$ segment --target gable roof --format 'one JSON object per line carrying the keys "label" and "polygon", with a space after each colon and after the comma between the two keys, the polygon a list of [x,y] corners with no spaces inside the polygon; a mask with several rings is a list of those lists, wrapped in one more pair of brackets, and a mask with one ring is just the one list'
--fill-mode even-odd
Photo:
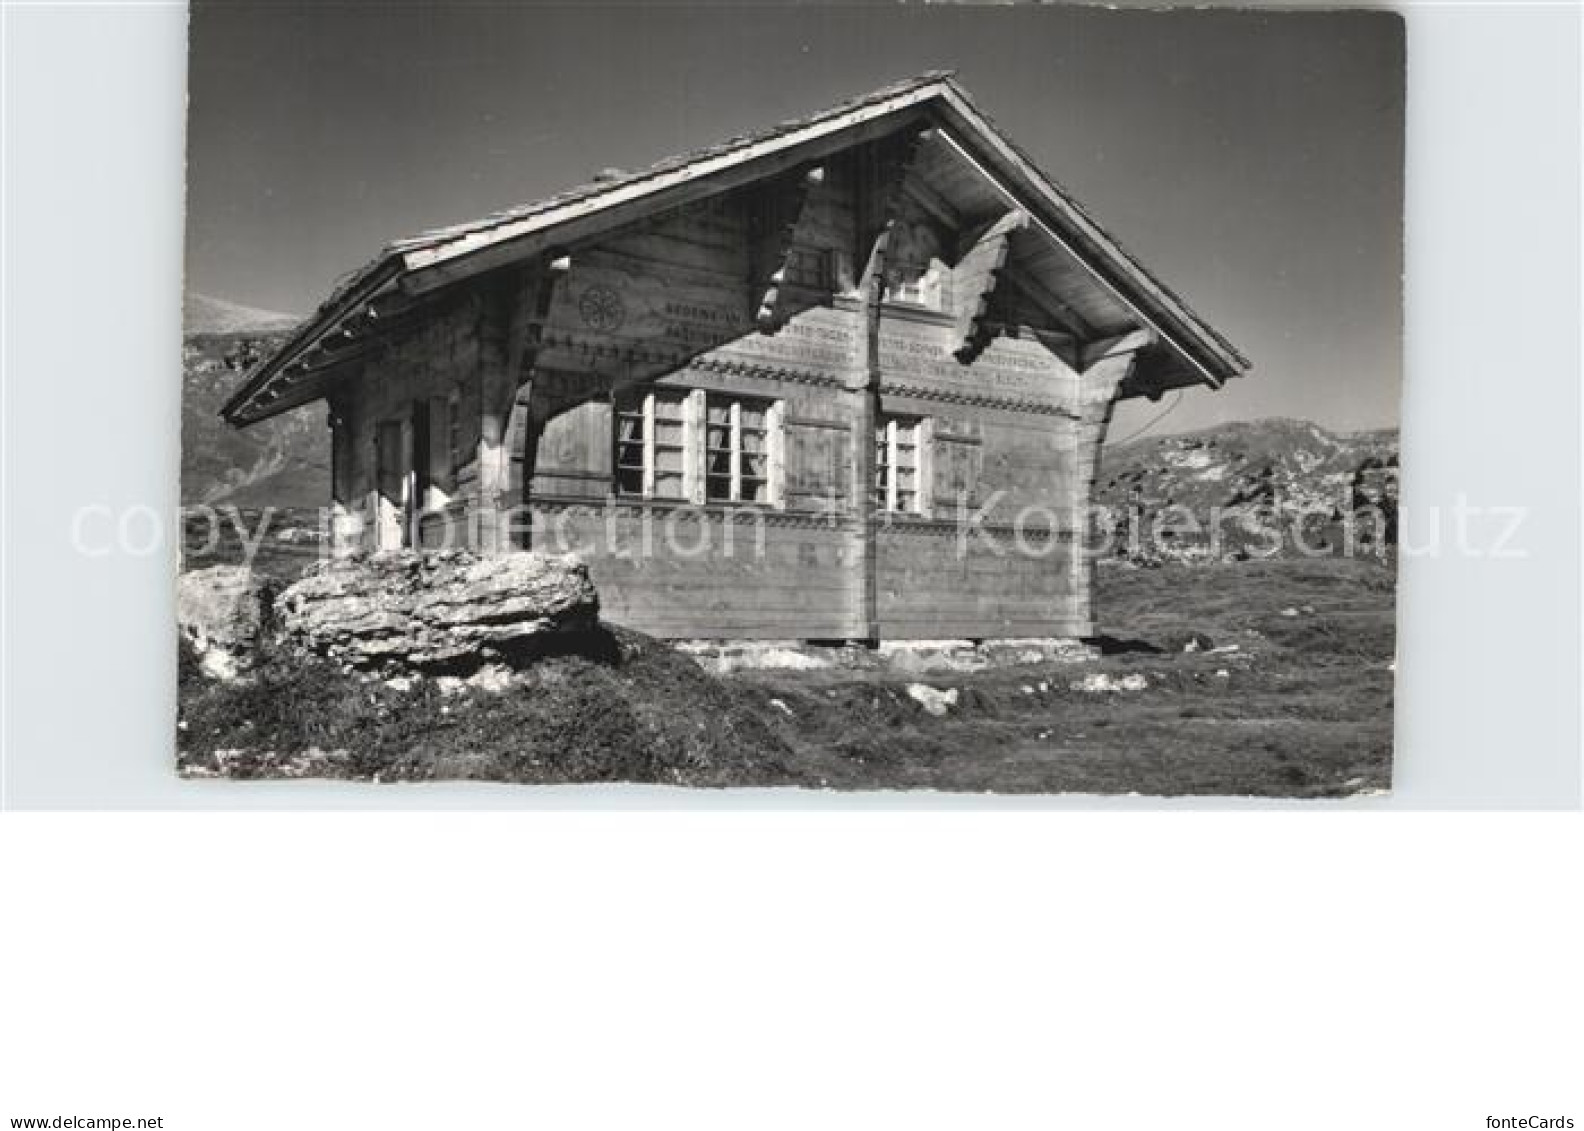
{"label": "gable roof", "polygon": [[286,409],[256,402],[274,379],[351,315],[399,280],[434,288],[540,251],[552,235],[565,238],[576,225],[581,236],[628,221],[632,208],[648,213],[672,206],[689,190],[719,191],[721,178],[752,180],[756,165],[812,147],[842,148],[860,131],[882,129],[904,114],[934,114],[953,130],[953,142],[972,163],[981,160],[1020,189],[1018,205],[1030,209],[1034,222],[1084,261],[1091,271],[1215,387],[1249,368],[1248,360],[1090,217],[1071,195],[1044,173],[982,113],[948,71],[931,71],[853,98],[814,114],[665,159],[642,170],[597,179],[546,198],[465,223],[436,229],[388,244],[377,257],[339,283],[325,301],[277,349],[252,369],[220,412],[231,423],[248,424]]}

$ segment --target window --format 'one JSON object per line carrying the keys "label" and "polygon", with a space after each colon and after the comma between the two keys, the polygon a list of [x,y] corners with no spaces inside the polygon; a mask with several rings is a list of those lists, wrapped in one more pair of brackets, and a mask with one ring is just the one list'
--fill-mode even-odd
{"label": "window", "polygon": [[706,398],[706,497],[708,501],[769,502],[769,403],[710,395]]}
{"label": "window", "polygon": [[781,495],[781,403],[694,390],[656,389],[631,394],[617,401],[615,449],[615,491],[619,496],[707,503],[766,503],[779,506]]}
{"label": "window", "polygon": [[785,271],[786,281],[792,285],[814,290],[829,290],[834,284],[833,254],[830,249],[814,249],[794,248],[788,252]]}
{"label": "window", "polygon": [[948,272],[939,260],[932,260],[928,268],[919,273],[897,270],[888,277],[884,297],[886,302],[915,306],[938,312],[949,312],[948,290],[946,283]]}
{"label": "window", "polygon": [[638,497],[681,500],[687,497],[684,490],[685,450],[684,403],[687,396],[680,391],[655,390],[634,395],[618,402],[616,416],[617,436],[615,466],[616,491],[618,495]]}
{"label": "window", "polygon": [[377,422],[374,435],[375,492],[373,502],[375,528],[374,533],[375,550],[398,549],[408,544],[409,522],[408,512],[411,482],[411,427],[398,418]]}
{"label": "window", "polygon": [[928,420],[915,417],[883,416],[876,428],[875,491],[875,507],[881,511],[921,514],[928,513],[930,501],[928,497],[929,442],[932,429]]}
{"label": "window", "polygon": [[419,437],[419,466],[423,473],[419,497],[424,514],[443,510],[455,492],[456,473],[452,434],[457,416],[454,406],[448,397],[431,397],[428,402],[415,405],[415,426],[421,430]]}

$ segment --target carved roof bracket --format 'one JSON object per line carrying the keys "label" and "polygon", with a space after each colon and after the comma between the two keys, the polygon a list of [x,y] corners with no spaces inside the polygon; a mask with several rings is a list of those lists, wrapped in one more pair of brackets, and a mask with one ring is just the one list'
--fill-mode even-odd
{"label": "carved roof bracket", "polygon": [[1096,340],[1086,343],[1081,350],[1079,370],[1087,372],[1106,359],[1134,354],[1158,344],[1159,336],[1150,328],[1140,327],[1123,334],[1118,334],[1102,340]]}
{"label": "carved roof bracket", "polygon": [[504,278],[493,291],[486,309],[498,346],[502,379],[497,382],[485,381],[486,402],[498,397],[493,410],[510,415],[521,391],[531,389],[540,353],[545,342],[545,331],[556,294],[572,269],[572,257],[563,250],[550,250]]}
{"label": "carved roof bracket", "polygon": [[556,250],[545,253],[536,269],[524,279],[518,294],[519,309],[513,319],[512,332],[516,347],[512,350],[514,385],[519,388],[531,380],[558,286],[571,274],[572,257],[564,252]]}
{"label": "carved roof bracket", "polygon": [[1021,210],[1012,210],[995,221],[979,234],[959,259],[953,278],[956,346],[953,354],[961,364],[971,364],[989,344],[997,332],[997,325],[991,316],[994,293],[1007,260],[1012,234],[1028,226],[1029,216]]}
{"label": "carved roof bracket", "polygon": [[764,214],[769,217],[760,236],[756,258],[757,274],[755,290],[759,297],[754,319],[761,333],[774,333],[783,326],[788,316],[786,289],[800,232],[809,213],[808,203],[815,190],[826,181],[824,166],[817,165],[806,168],[770,189]]}
{"label": "carved roof bracket", "polygon": [[862,196],[863,204],[859,209],[860,260],[865,262],[865,278],[885,272],[883,260],[887,237],[901,212],[909,174],[921,150],[938,132],[933,127],[920,130],[911,130],[882,139],[870,149],[860,183],[867,189]]}

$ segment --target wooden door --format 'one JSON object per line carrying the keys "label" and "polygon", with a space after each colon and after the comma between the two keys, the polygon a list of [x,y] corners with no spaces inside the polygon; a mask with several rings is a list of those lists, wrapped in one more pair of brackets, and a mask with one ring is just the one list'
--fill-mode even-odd
{"label": "wooden door", "polygon": [[396,549],[403,546],[407,508],[408,469],[404,458],[403,427],[401,421],[382,421],[377,427],[376,442],[376,462],[377,478],[375,508],[375,547],[381,550]]}

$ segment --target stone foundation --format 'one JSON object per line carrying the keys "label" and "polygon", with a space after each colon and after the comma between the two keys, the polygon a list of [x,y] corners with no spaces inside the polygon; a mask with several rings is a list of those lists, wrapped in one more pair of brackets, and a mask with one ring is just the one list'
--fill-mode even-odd
{"label": "stone foundation", "polygon": [[1023,638],[979,641],[963,640],[926,640],[886,641],[873,648],[857,645],[822,645],[796,640],[748,641],[691,640],[671,641],[671,645],[712,674],[723,675],[738,671],[774,670],[893,671],[901,673],[933,673],[968,672],[1026,664],[1079,663],[1099,658],[1099,648],[1075,638]]}

